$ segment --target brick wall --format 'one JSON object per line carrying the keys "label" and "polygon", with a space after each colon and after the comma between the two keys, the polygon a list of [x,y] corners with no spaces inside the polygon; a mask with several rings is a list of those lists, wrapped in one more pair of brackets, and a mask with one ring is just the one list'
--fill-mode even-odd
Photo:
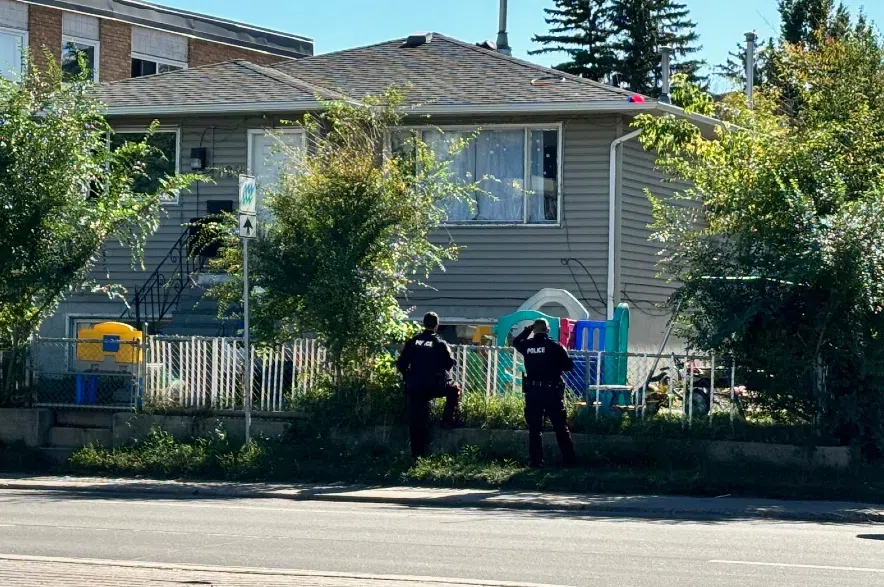
{"label": "brick wall", "polygon": [[99,76],[101,82],[117,81],[130,78],[131,73],[131,41],[132,33],[130,24],[110,20],[100,19],[100,53]]}
{"label": "brick wall", "polygon": [[[116,21],[100,19],[100,46],[99,81],[104,82],[128,79],[131,74],[131,24]],[[42,68],[46,66],[44,47],[50,51],[56,62],[60,64],[62,39],[62,10],[31,4],[29,8],[28,26],[29,32],[29,48],[38,67]],[[284,61],[284,57],[193,38],[188,39],[189,67],[207,65],[235,59],[243,59],[259,64],[266,65]]]}
{"label": "brick wall", "polygon": [[199,39],[191,38],[189,44],[189,66],[194,67],[213,64],[236,59],[242,59],[258,64],[267,65],[286,60],[285,57],[257,52],[227,45],[219,44]]}
{"label": "brick wall", "polygon": [[60,64],[61,58],[62,36],[62,11],[55,9],[32,4],[29,7],[28,23],[29,35],[29,48],[35,64],[42,69],[48,64],[44,52],[47,48],[50,51],[56,62]]}

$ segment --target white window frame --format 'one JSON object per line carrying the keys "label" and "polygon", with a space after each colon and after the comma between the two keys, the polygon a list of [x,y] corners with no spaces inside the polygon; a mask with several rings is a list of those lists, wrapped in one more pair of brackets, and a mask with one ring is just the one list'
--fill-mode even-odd
{"label": "white window frame", "polygon": [[[180,168],[181,164],[181,151],[182,147],[181,140],[181,126],[166,126],[160,125],[154,132],[154,134],[163,133],[175,133],[176,137],[176,150],[174,164],[174,169],[175,175],[179,175],[181,172]],[[147,134],[149,127],[127,126],[115,128],[111,129],[114,134]],[[173,190],[170,194],[168,198],[162,199],[160,203],[165,206],[176,206],[180,205],[180,194],[179,190]],[[108,146],[110,146],[110,135],[108,135]]]}
{"label": "white window frame", "polygon": [[188,69],[188,63],[169,59],[156,57],[151,55],[135,52],[131,52],[130,59],[136,59],[153,62],[159,65],[168,65],[184,69]]}
{"label": "white window frame", "polygon": [[[29,34],[27,30],[17,29],[8,27],[0,26],[0,33],[12,35],[21,37],[22,41],[22,46],[20,51],[23,56],[29,49]],[[24,74],[24,61],[18,65],[19,67],[18,74],[20,79]]]}
{"label": "white window frame", "polygon": [[[523,129],[524,133],[524,167],[523,190],[527,190],[529,184],[530,142],[530,132],[541,130],[556,130],[558,139],[557,150],[557,217],[556,221],[538,222],[528,222],[528,200],[527,195],[523,194],[523,218],[521,222],[503,221],[498,222],[476,221],[446,222],[440,226],[447,228],[502,228],[523,227],[535,229],[540,228],[561,228],[563,219],[563,122],[555,122],[546,124],[539,123],[513,124],[441,125],[405,125],[393,128],[390,132],[403,131],[411,131],[416,132],[438,130],[445,132],[468,132]],[[387,153],[391,153],[390,138],[388,133],[385,149]]]}
{"label": "white window frame", "polygon": [[99,80],[100,60],[100,40],[89,39],[67,35],[63,35],[62,40],[61,49],[63,54],[66,44],[71,43],[92,46],[94,49],[94,54],[93,81],[98,84]]}

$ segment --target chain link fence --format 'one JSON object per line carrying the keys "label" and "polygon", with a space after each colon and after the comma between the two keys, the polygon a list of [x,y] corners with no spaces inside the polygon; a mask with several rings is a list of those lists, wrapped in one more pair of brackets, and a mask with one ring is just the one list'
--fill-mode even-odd
{"label": "chain link fence", "polygon": [[53,338],[34,338],[30,348],[30,386],[33,404],[46,407],[61,406],[72,406],[84,408],[100,408],[129,409],[136,405],[144,351],[139,341],[69,339]]}
{"label": "chain link fence", "polygon": [[[140,407],[151,410],[190,409],[213,411],[244,411],[243,383],[248,361],[252,393],[252,409],[257,412],[277,413],[296,411],[298,396],[333,377],[327,351],[315,340],[301,339],[271,347],[253,347],[247,360],[242,339],[219,337],[178,337],[148,336],[147,342],[114,340],[34,339],[30,351],[30,367],[27,378],[35,405],[123,408]],[[575,369],[565,374],[566,389],[597,416],[629,412],[645,417],[663,414],[682,415],[688,422],[723,411],[743,415],[747,393],[734,382],[736,368],[732,361],[685,353],[664,355],[570,351]],[[521,392],[524,378],[524,360],[512,347],[456,345],[451,347],[456,362],[451,374],[463,391],[489,397]]]}

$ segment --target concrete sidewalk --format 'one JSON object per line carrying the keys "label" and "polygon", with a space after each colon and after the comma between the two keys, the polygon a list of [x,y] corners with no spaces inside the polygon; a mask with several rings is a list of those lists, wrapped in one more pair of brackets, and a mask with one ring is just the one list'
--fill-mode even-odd
{"label": "concrete sidewalk", "polygon": [[445,489],[410,487],[367,487],[363,486],[172,481],[141,479],[118,479],[63,476],[26,476],[0,475],[0,489],[65,491],[79,493],[135,494],[157,498],[208,498],[219,499],[258,498],[391,504],[415,507],[460,507],[568,511],[585,515],[685,519],[770,519],[843,523],[884,522],[884,506],[846,502],[808,501],[792,501],[731,497],[630,496],[550,493],[475,489]]}

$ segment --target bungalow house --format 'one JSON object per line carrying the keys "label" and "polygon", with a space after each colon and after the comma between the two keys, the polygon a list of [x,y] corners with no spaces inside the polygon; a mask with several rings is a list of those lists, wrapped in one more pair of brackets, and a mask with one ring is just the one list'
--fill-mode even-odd
{"label": "bungalow house", "polygon": [[[638,100],[629,92],[539,66],[499,53],[491,43],[471,44],[438,34],[428,34],[268,65],[239,60],[114,82],[98,89],[117,140],[142,133],[155,118],[161,125],[152,140],[168,155],[167,172],[194,171],[212,173],[216,181],[168,198],[161,230],[149,241],[145,271],[132,271],[127,249],[108,243],[98,270],[128,289],[130,306],[95,295],[71,297],[43,327],[42,335],[74,336],[81,327],[107,318],[150,323],[155,330],[166,333],[216,335],[224,325],[214,318],[214,304],[200,298],[207,279],[201,261],[187,257],[192,221],[236,207],[237,176],[211,171],[221,169],[253,173],[260,184],[272,181],[278,169],[271,152],[273,140],[304,141],[300,131],[280,124],[322,107],[320,100],[377,95],[391,85],[409,86],[408,101],[414,105],[405,124],[431,142],[443,140],[434,127],[452,135],[478,132],[478,136],[454,164],[477,177],[489,173],[502,180],[494,199],[479,202],[475,210],[455,206],[448,210],[449,223],[437,238],[452,239],[463,248],[460,259],[431,278],[432,289],[415,290],[404,303],[414,307],[414,316],[434,309],[448,325],[491,324],[545,288],[568,290],[588,309],[592,318],[604,319],[618,303],[627,302],[632,309],[631,350],[657,350],[669,317],[656,305],[668,298],[673,286],[656,277],[657,246],[649,241],[650,208],[644,189],[663,196],[674,190],[654,168],[654,156],[638,146],[630,123],[639,112],[684,114],[679,108],[649,99]],[[506,187],[515,181],[529,187],[529,194]],[[544,309],[560,316],[565,309],[554,305]],[[285,129],[279,140],[267,131]]]}

